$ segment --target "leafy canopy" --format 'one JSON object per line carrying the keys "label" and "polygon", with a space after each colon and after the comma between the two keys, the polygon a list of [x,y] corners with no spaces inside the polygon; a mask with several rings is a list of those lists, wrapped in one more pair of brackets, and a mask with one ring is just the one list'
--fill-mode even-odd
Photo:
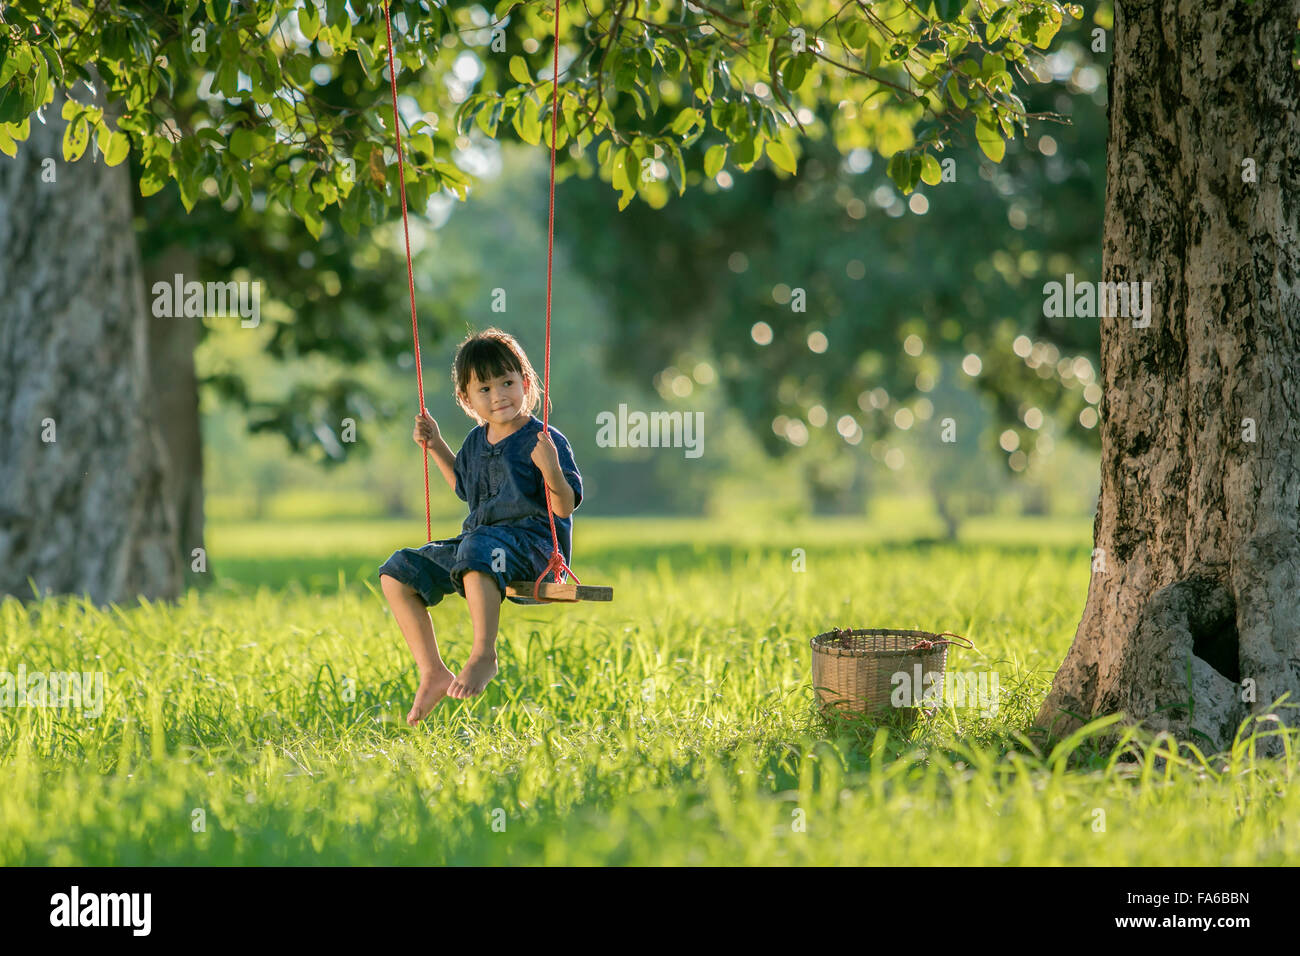
{"label": "leafy canopy", "polygon": [[[597,173],[618,192],[620,210],[637,197],[657,208],[669,198],[663,177],[649,174],[661,160],[680,196],[686,190],[688,166],[712,176],[728,165],[744,173],[763,160],[786,175],[797,172],[810,105],[840,103],[832,131],[838,149],[871,148],[890,158],[889,175],[905,193],[938,175],[935,154],[955,135],[972,131],[981,150],[995,162],[1029,119],[1016,83],[1035,79],[1028,53],[1047,48],[1067,15],[1079,19],[1081,7],[1047,0],[900,0],[839,2],[780,0],[700,4],[655,0],[593,0],[562,6],[557,175]],[[347,233],[381,221],[396,198],[397,163],[387,81],[384,5],[372,0],[157,0],[153,2],[22,0],[0,7],[0,151],[12,155],[60,88],[66,89],[64,160],[97,152],[112,166],[134,151],[141,165],[140,192],[150,196],[173,179],[188,210],[211,181],[221,197],[252,203],[254,192],[297,215],[318,238],[332,206]],[[487,136],[550,145],[554,3],[501,0],[492,11],[473,3],[396,2],[393,11],[409,202],[419,210],[432,191],[446,189],[465,200],[473,179],[451,159],[474,127]],[[178,103],[177,93],[195,73],[203,75],[198,98]]]}

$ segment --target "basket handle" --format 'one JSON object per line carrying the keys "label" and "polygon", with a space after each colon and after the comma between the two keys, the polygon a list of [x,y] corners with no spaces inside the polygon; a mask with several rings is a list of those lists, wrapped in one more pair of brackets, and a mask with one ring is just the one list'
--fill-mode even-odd
{"label": "basket handle", "polygon": [[938,638],[943,638],[948,636],[953,637],[967,643],[958,645],[957,641],[947,640],[936,640],[922,639],[910,649],[915,650],[927,650],[933,647],[945,644],[950,644],[963,647],[969,649],[974,649],[974,644],[968,638],[951,632],[944,632],[935,636]]}
{"label": "basket handle", "polygon": [[[970,639],[952,632],[943,632],[935,638],[953,637],[967,643],[961,644],[951,640],[936,640],[922,639],[910,650],[927,650],[933,647],[945,644],[950,644],[974,650],[974,644]],[[837,640],[847,634],[851,634],[853,628],[846,628],[832,627],[831,632]]]}

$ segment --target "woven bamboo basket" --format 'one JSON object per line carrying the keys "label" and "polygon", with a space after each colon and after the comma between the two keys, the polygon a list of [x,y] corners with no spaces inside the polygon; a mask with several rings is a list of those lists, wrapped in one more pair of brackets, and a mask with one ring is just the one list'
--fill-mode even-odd
{"label": "woven bamboo basket", "polygon": [[[904,696],[910,703],[900,708],[893,708],[890,701],[896,686],[911,687],[917,701],[926,693],[930,683],[928,676],[933,674],[933,690],[927,691],[942,700],[947,645],[963,641],[959,646],[974,648],[973,642],[949,631],[938,634],[925,631],[875,628],[855,629],[835,628],[811,638],[813,683],[820,708],[824,711],[871,715],[879,715],[892,710],[903,710],[906,716],[915,716],[910,696]],[[894,675],[901,672],[907,675],[907,683],[895,681]]]}

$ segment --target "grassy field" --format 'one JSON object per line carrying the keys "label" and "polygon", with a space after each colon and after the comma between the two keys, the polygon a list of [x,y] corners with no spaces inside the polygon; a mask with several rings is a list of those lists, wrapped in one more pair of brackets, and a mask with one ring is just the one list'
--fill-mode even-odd
{"label": "grassy field", "polygon": [[[589,518],[577,524],[575,569],[585,582],[614,585],[614,603],[504,609],[498,676],[477,699],[443,702],[417,730],[403,723],[416,685],[413,663],[377,590],[374,568],[422,523],[311,521],[217,525],[209,534],[212,584],[177,603],[100,610],[70,599],[0,603],[3,670],[103,672],[102,714],[70,708],[0,707],[0,864],[873,864],[1261,865],[1300,858],[1295,758],[1255,761],[1247,739],[1230,755],[1204,761],[1190,747],[1146,746],[1095,753],[1084,738],[1042,755],[1024,735],[1072,638],[1087,588],[1090,522],[999,518],[970,524],[958,545],[910,541],[911,522],[841,520],[721,525],[704,521]],[[967,634],[976,650],[950,649],[948,668],[998,672],[1001,695],[996,714],[949,706],[907,728],[827,725],[812,708],[809,636],[834,626],[914,627]],[[471,634],[464,601],[455,597],[434,608],[435,630],[450,666],[463,665]]]}

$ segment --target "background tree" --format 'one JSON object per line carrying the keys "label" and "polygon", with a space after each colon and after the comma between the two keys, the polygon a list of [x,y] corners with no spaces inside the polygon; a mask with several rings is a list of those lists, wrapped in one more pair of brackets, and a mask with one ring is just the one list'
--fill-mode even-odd
{"label": "background tree", "polygon": [[181,565],[175,542],[175,512],[163,505],[162,492],[169,470],[148,385],[146,312],[136,243],[121,241],[133,229],[127,169],[99,164],[55,164],[60,134],[58,126],[35,123],[22,155],[0,164],[0,287],[5,298],[0,326],[0,415],[0,592],[30,597],[33,591],[86,592],[96,596],[172,596],[180,585]]}

